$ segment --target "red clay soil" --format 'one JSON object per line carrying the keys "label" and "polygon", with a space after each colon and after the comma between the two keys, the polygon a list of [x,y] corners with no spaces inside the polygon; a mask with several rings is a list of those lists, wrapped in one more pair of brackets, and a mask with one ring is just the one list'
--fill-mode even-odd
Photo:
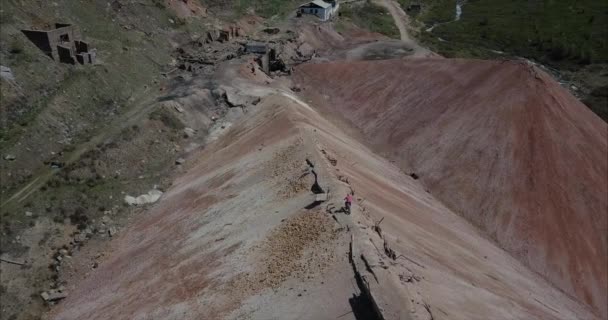
{"label": "red clay soil", "polygon": [[608,279],[606,268],[608,261],[608,126],[544,72],[520,62],[431,59],[367,61],[301,65],[295,71],[296,81],[312,104],[342,116],[360,130],[379,151],[388,153],[406,173],[415,173],[426,188],[446,205],[485,231],[510,253],[562,290],[591,306],[603,317],[607,317]]}
{"label": "red clay soil", "polygon": [[[476,228],[444,206],[419,183],[401,172],[397,167],[373,152],[291,93],[283,91],[266,97],[217,140],[189,157],[184,173],[147,212],[137,217],[114,239],[105,259],[82,282],[70,284],[68,297],[52,310],[49,319],[176,319],[368,319],[369,304],[361,303],[363,281],[367,282],[384,319],[484,320],[489,319],[598,319],[583,304],[568,297],[483,236]],[[323,188],[330,191],[327,203],[315,208],[308,207],[316,196],[310,192],[311,175],[302,175],[307,159],[313,162]],[[329,210],[342,206],[342,195],[356,190],[351,216]],[[382,217],[382,237],[370,227]],[[389,244],[399,258],[389,258],[385,251]],[[305,178],[304,187],[291,188],[293,182]]]}

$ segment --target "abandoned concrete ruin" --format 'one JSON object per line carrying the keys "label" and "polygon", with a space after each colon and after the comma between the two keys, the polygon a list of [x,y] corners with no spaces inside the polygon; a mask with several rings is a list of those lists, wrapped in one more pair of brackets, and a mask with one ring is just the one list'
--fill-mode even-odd
{"label": "abandoned concrete ruin", "polygon": [[277,53],[275,48],[269,47],[266,43],[260,42],[250,42],[245,45],[245,53],[252,53],[258,55],[257,61],[262,71],[269,75],[273,72],[276,71],[288,72],[285,64],[282,60],[277,57]]}
{"label": "abandoned concrete ruin", "polygon": [[176,54],[178,62],[177,67],[179,69],[194,73],[210,73],[214,69],[214,65],[219,62],[232,59],[242,54],[241,45],[233,40],[243,35],[241,28],[237,26],[231,25],[226,27],[218,27],[213,30],[209,31],[204,35],[181,46],[176,50]]}
{"label": "abandoned concrete ruin", "polygon": [[230,41],[234,38],[236,38],[242,35],[241,28],[236,26],[230,26],[221,29],[217,29],[207,32],[206,42],[209,43],[217,41],[220,42],[225,42]]}
{"label": "abandoned concrete ruin", "polygon": [[282,31],[278,28],[265,28],[263,32],[275,38],[269,39],[262,38],[252,39],[244,34],[240,27],[233,25],[222,27],[217,27],[197,39],[192,40],[176,49],[176,68],[196,74],[212,74],[216,64],[228,60],[245,55],[253,55],[261,70],[269,76],[274,76],[290,74],[292,66],[310,60],[314,54],[313,48],[295,38],[294,33],[287,30],[282,38],[276,36]]}
{"label": "abandoned concrete ruin", "polygon": [[54,30],[21,30],[24,35],[41,50],[55,61],[59,61],[63,63],[75,64],[77,62],[81,64],[94,64],[96,61],[96,53],[95,49],[90,49],[89,44],[82,40],[80,33],[76,27],[70,24],[57,23]]}

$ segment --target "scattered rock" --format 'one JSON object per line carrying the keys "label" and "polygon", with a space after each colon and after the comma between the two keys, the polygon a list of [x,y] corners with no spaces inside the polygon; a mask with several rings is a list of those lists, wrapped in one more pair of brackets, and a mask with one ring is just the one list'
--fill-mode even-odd
{"label": "scattered rock", "polygon": [[115,227],[110,227],[108,230],[108,234],[111,238],[112,237],[117,233],[117,231]]}
{"label": "scattered rock", "polygon": [[185,163],[185,159],[181,158],[177,158],[179,159],[176,159],[175,163],[178,165],[181,165]]}
{"label": "scattered rock", "polygon": [[185,137],[189,138],[195,135],[196,131],[194,129],[187,127],[186,128],[185,127],[183,131],[185,136]]}
{"label": "scattered rock", "polygon": [[79,243],[86,241],[87,238],[86,234],[82,233],[77,234],[74,238],[74,242]]}
{"label": "scattered rock", "polygon": [[259,103],[261,99],[259,97],[247,95],[242,93],[232,90],[229,92],[227,92],[225,100],[230,108],[236,108],[234,107],[244,108],[251,105],[255,105]]}
{"label": "scattered rock", "polygon": [[162,196],[163,192],[159,190],[155,189],[151,190],[146,194],[141,195],[137,197],[130,196],[128,195],[124,197],[124,200],[127,204],[132,205],[141,205],[149,203],[153,203],[157,201]]}
{"label": "scattered rock", "polygon": [[50,294],[49,295],[49,301],[55,301],[63,299],[67,297],[67,293],[63,292],[57,292],[57,291]]}
{"label": "scattered rock", "polygon": [[30,211],[26,211],[25,214],[25,216],[30,217],[34,216],[32,215],[34,214]]}
{"label": "scattered rock", "polygon": [[63,167],[65,165],[61,162],[53,161],[50,163],[50,167],[54,169],[58,169]]}
{"label": "scattered rock", "polygon": [[222,88],[217,88],[212,91],[212,95],[217,99],[221,99],[226,98],[226,90],[225,90]]}
{"label": "scattered rock", "polygon": [[4,156],[4,159],[8,161],[14,161],[16,158],[16,156],[11,154],[8,154]]}
{"label": "scattered rock", "polygon": [[42,292],[41,295],[42,299],[48,302],[56,301],[59,300],[63,299],[67,297],[67,293],[63,292],[59,292],[56,290],[51,290],[48,292]]}
{"label": "scattered rock", "polygon": [[0,78],[4,79],[8,81],[14,81],[15,79],[11,69],[8,67],[4,66],[0,66]]}

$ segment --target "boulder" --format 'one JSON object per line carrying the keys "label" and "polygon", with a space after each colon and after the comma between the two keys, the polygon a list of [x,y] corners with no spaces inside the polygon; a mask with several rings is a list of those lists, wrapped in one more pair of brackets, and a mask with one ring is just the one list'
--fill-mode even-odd
{"label": "boulder", "polygon": [[180,113],[183,113],[184,111],[184,110],[179,104],[175,104],[173,105],[175,110]]}
{"label": "boulder", "polygon": [[55,301],[63,299],[67,297],[67,293],[63,292],[60,292],[56,291],[49,294],[49,301]]}
{"label": "boulder", "polygon": [[163,192],[159,190],[155,189],[151,190],[146,194],[141,195],[137,197],[130,196],[128,195],[124,197],[124,200],[127,204],[132,205],[140,205],[157,202],[156,201],[162,196]]}
{"label": "boulder", "polygon": [[314,53],[314,48],[307,43],[305,42],[300,45],[297,50],[298,54],[304,57],[311,57]]}
{"label": "boulder", "polygon": [[86,234],[82,233],[77,234],[74,238],[74,242],[77,243],[78,243],[86,241],[87,237]]}
{"label": "boulder", "polygon": [[185,127],[183,131],[185,136],[185,137],[189,138],[195,135],[196,131],[194,129],[187,127],[186,128]]}
{"label": "boulder", "polygon": [[63,299],[67,297],[67,293],[63,292],[60,292],[56,290],[51,290],[48,292],[42,292],[41,295],[42,299],[48,302],[56,301],[59,300]]}
{"label": "boulder", "polygon": [[226,90],[222,88],[217,88],[212,91],[213,96],[217,99],[222,99],[226,97]]}
{"label": "boulder", "polygon": [[9,81],[15,81],[15,79],[12,70],[8,67],[4,66],[0,66],[0,78]]}

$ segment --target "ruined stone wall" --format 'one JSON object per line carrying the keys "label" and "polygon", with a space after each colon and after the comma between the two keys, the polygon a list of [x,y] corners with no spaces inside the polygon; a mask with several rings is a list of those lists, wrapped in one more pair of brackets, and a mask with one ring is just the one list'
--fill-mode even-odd
{"label": "ruined stone wall", "polygon": [[60,45],[64,47],[69,47],[73,52],[75,51],[74,40],[76,40],[73,26],[67,26],[48,31],[48,36],[51,47],[53,51],[53,56],[56,60],[60,60],[59,53],[57,47]]}

